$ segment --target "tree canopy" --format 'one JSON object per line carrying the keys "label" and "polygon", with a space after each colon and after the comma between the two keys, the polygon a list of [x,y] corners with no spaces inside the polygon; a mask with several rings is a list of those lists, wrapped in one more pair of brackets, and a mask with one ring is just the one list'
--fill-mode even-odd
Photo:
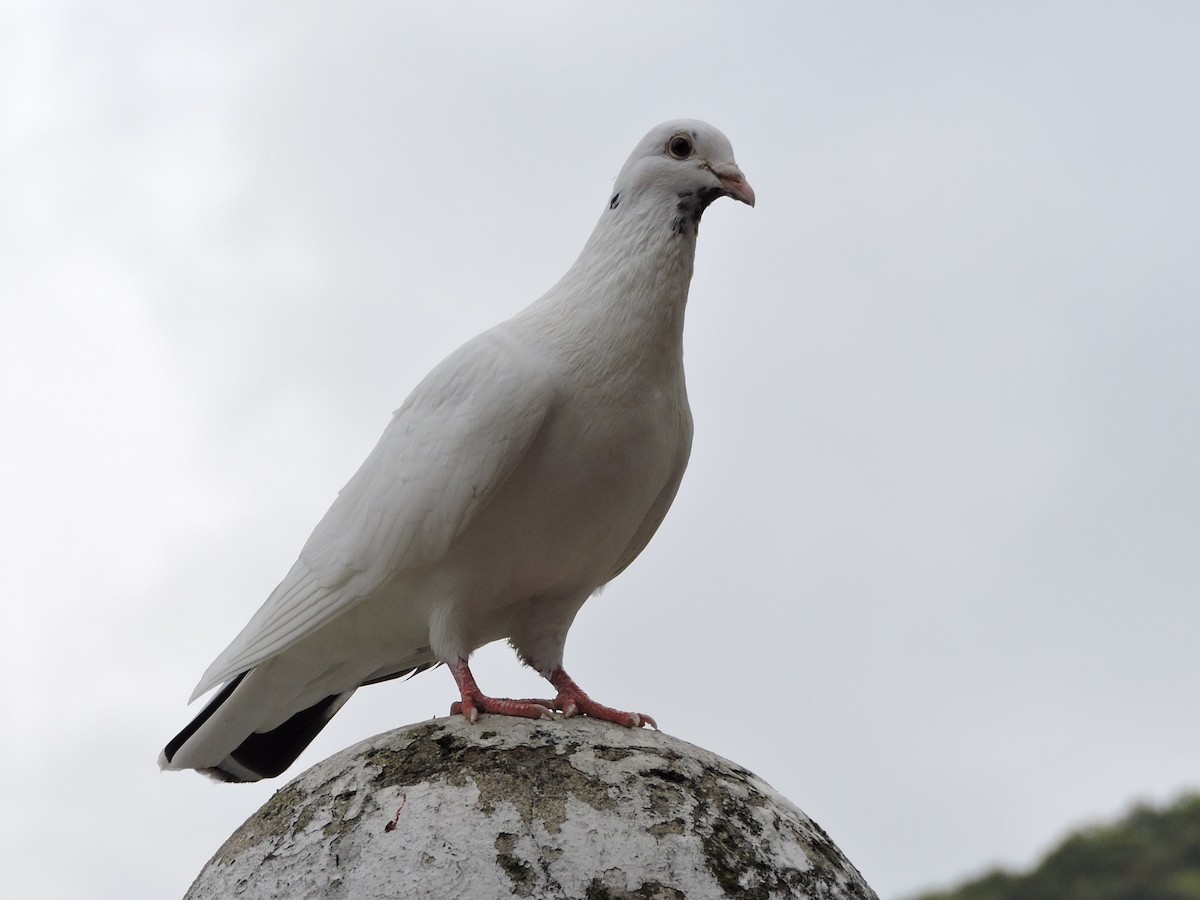
{"label": "tree canopy", "polygon": [[1032,871],[1020,874],[997,869],[949,891],[922,894],[912,900],[1200,900],[1200,794],[1189,795],[1162,809],[1140,804],[1117,823],[1076,830],[1050,851]]}

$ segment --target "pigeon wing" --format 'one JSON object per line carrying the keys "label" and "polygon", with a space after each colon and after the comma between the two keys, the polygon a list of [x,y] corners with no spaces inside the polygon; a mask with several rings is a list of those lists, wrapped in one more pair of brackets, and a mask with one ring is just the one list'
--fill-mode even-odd
{"label": "pigeon wing", "polygon": [[523,458],[546,417],[554,395],[543,368],[539,376],[519,346],[496,328],[461,347],[430,373],[395,414],[375,448],[341,492],[313,532],[291,570],[233,642],[208,668],[192,698],[280,653],[357,604],[398,572],[437,561],[492,497]]}

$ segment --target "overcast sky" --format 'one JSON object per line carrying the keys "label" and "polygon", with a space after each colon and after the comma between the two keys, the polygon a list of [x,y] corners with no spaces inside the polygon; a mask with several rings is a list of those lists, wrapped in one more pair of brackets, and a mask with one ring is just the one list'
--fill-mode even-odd
{"label": "overcast sky", "polygon": [[[760,205],[715,204],[702,225],[685,344],[697,439],[676,506],[640,560],[581,612],[567,646],[568,669],[601,701],[652,713],[665,730],[753,769],[823,825],[885,900],[1004,864],[1028,866],[1069,828],[1200,787],[1200,349],[1200,7],[1190,3],[569,4],[37,3],[0,9],[0,465],[2,781],[5,883],[12,896],[155,898],[180,896],[219,843],[287,779],[241,787],[156,769],[156,753],[195,711],[184,704],[198,677],[283,576],[310,531],[419,377],[458,344],[534,300],[574,261],[632,145],[659,120],[702,117],[728,134]],[[360,691],[288,775],[372,734],[447,712],[454,683],[442,670]],[[527,695],[540,683],[502,644],[477,654],[476,676],[491,693]]]}

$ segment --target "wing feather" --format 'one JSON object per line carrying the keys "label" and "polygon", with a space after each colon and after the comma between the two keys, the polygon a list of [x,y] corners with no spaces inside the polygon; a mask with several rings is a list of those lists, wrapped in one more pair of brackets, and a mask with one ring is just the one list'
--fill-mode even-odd
{"label": "wing feather", "polygon": [[547,415],[555,394],[545,375],[535,375],[527,353],[500,328],[483,334],[459,349],[430,373],[395,414],[374,449],[340,493],[309,538],[291,570],[228,648],[212,663],[198,685],[192,698],[281,652],[357,604],[397,573],[437,561],[492,497],[522,459]]}

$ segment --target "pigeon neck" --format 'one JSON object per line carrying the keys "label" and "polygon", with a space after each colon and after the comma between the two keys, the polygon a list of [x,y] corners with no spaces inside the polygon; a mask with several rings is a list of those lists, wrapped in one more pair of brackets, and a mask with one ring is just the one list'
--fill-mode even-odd
{"label": "pigeon neck", "polygon": [[[693,269],[696,229],[672,227],[676,216],[616,215],[610,208],[601,219],[575,263],[558,284],[546,295],[547,309],[556,309],[564,319],[561,336],[572,343],[583,342],[625,358],[616,364],[636,370],[659,364],[675,369],[680,365],[685,307]],[[587,352],[585,346],[571,347],[571,353]]]}

